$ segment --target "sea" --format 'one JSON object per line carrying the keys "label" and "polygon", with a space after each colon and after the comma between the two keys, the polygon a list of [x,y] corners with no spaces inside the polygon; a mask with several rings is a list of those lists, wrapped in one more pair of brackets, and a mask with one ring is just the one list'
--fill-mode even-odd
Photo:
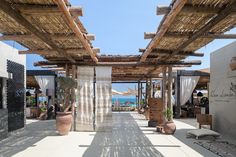
{"label": "sea", "polygon": [[112,105],[115,106],[125,106],[136,107],[136,98],[131,98],[127,97],[129,98],[112,98]]}

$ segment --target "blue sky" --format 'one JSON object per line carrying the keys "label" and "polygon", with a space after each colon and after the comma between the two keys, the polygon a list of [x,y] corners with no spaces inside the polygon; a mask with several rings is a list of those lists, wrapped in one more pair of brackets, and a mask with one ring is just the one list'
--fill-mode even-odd
{"label": "blue sky", "polygon": [[[144,32],[155,32],[163,16],[156,16],[156,5],[169,5],[171,0],[127,0],[114,0],[116,1],[108,0],[69,0],[73,6],[83,6],[84,17],[79,17],[90,34],[95,34],[96,39],[93,43],[94,47],[97,47],[101,49],[101,54],[118,54],[122,55],[131,54],[140,54],[138,51],[139,48],[145,48],[150,40],[144,40]],[[206,55],[202,58],[194,57],[190,57],[189,60],[202,60],[202,65],[198,66],[194,66],[189,69],[200,69],[209,67],[210,53],[234,41],[235,40],[215,40],[215,41],[200,49],[198,52],[202,52]],[[40,60],[44,60],[42,58],[36,55],[27,55],[27,69],[40,69],[37,67],[33,67],[33,63]],[[126,86],[114,85],[114,89],[122,91],[128,90]],[[24,48],[13,42],[7,42],[12,46],[16,47],[18,49],[22,49]],[[236,29],[230,32],[236,33]],[[129,86],[132,87],[133,85]]]}

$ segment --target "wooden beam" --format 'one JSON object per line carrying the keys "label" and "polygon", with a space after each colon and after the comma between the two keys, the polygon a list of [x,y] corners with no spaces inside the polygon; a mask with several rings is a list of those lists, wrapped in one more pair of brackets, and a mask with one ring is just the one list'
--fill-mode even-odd
{"label": "wooden beam", "polygon": [[158,32],[148,45],[146,50],[141,57],[140,61],[143,62],[145,61],[147,57],[152,51],[152,49],[156,47],[156,45],[158,45],[161,40],[161,39],[164,35],[173,21],[174,21],[175,18],[181,10],[183,6],[184,6],[187,1],[188,0],[176,0],[171,11],[170,12],[166,17],[164,22],[163,22],[162,26]]}
{"label": "wooden beam", "polygon": [[83,9],[80,7],[70,7],[68,8],[71,15],[75,17],[76,16],[83,16]]}
{"label": "wooden beam", "polygon": [[93,34],[86,34],[87,41],[88,40],[95,40],[95,35]]}
{"label": "wooden beam", "polygon": [[100,48],[94,48],[92,49],[95,54],[100,53]]}
{"label": "wooden beam", "polygon": [[[174,55],[181,56],[190,56],[199,57],[203,57],[204,55],[204,53],[195,52],[187,51],[181,51],[178,53]],[[152,53],[154,55],[153,53],[158,54],[156,55],[160,54],[164,54],[169,55],[175,53],[172,51],[162,49],[158,49],[156,50],[155,50],[148,56],[152,57]]]}
{"label": "wooden beam", "polygon": [[[32,40],[37,39],[37,36],[36,36],[32,34],[29,35],[27,34],[23,35],[4,35],[0,36],[0,40],[13,40],[17,41],[28,40]],[[72,40],[70,39],[75,40],[79,38],[75,36],[75,34],[56,34],[52,35],[48,35],[52,38],[50,39],[57,40]],[[88,35],[85,35],[88,41],[89,40],[95,40],[95,36],[90,34],[86,34]]]}
{"label": "wooden beam", "polygon": [[98,60],[91,47],[87,40],[85,40],[85,39],[82,32],[80,30],[78,26],[73,19],[70,14],[70,12],[69,12],[67,7],[64,1],[60,0],[53,0],[59,7],[62,12],[63,12],[69,26],[80,40],[82,44],[88,52],[88,53],[96,64],[98,61]]}
{"label": "wooden beam", "polygon": [[[54,53],[55,55],[56,51],[55,50],[49,49],[44,49],[46,50],[40,49],[31,49],[29,50],[22,50],[17,52],[20,54],[36,54],[45,55],[49,55]],[[87,55],[87,51],[84,49],[62,49],[62,50],[67,52],[67,53],[71,55],[73,54],[73,55],[77,54],[80,55],[78,54],[83,55]],[[93,49],[94,53],[99,53],[100,51],[100,49],[96,48],[97,49]]]}
{"label": "wooden beam", "polygon": [[151,39],[155,37],[156,33],[154,32],[144,32],[144,39]]}
{"label": "wooden beam", "polygon": [[[217,14],[222,8],[223,7],[211,6],[203,6],[205,5],[199,6],[195,6],[191,4],[187,4],[182,8],[181,13],[192,13],[209,14]],[[163,15],[167,14],[171,11],[171,7],[167,6],[157,6],[157,15]],[[236,7],[234,7],[233,12],[236,12]]]}
{"label": "wooden beam", "polygon": [[[44,5],[36,4],[38,5],[24,4],[14,4],[13,7],[18,9],[21,13],[25,14],[36,15],[36,16],[39,15],[55,15],[59,14],[58,15],[62,14],[62,13],[57,6],[49,5]],[[80,7],[69,7],[68,9],[70,13],[74,16],[83,16],[83,9]]]}
{"label": "wooden beam", "polygon": [[[217,24],[221,21],[225,19],[228,15],[232,13],[232,11],[236,5],[236,1],[235,0],[232,4],[226,7],[219,12],[218,15],[213,18],[203,27],[191,36],[190,36],[188,40],[180,44],[176,50],[172,55],[177,54],[177,53],[185,48],[191,43],[200,37],[205,33],[207,32]],[[170,55],[168,58],[169,58],[172,56]]]}
{"label": "wooden beam", "polygon": [[[150,57],[157,56],[155,55],[161,54],[165,54],[169,55],[175,53],[171,50],[159,49],[153,49],[153,50],[149,56]],[[203,57],[204,55],[204,53],[197,52],[185,51],[181,51],[177,54],[174,55],[184,56],[188,56]],[[145,49],[141,49],[138,51],[143,51],[141,52],[145,51]],[[153,54],[154,53],[156,54]]]}
{"label": "wooden beam", "polygon": [[[87,66],[94,66],[98,65],[101,66],[105,66],[124,67],[134,66],[139,67],[153,67],[165,65],[175,65],[177,66],[182,65],[200,65],[201,63],[201,61],[199,60],[195,60],[191,61],[188,61],[168,62],[149,63],[144,62],[109,62],[99,62],[99,64],[90,63],[86,62],[82,62],[72,63],[76,65]],[[33,64],[36,66],[50,65],[61,64],[68,64],[68,61],[51,61],[49,62],[45,61],[41,62],[43,61]]]}
{"label": "wooden beam", "polygon": [[[201,38],[206,38],[221,39],[236,39],[236,34],[218,34],[206,33],[202,35]],[[172,33],[168,32],[163,36],[166,37],[181,38],[187,38],[191,37],[193,33],[192,34],[190,33]],[[145,32],[144,35],[144,39],[151,39],[155,37],[156,33],[152,32]]]}
{"label": "wooden beam", "polygon": [[29,31],[33,34],[35,35],[48,45],[53,49],[57,51],[59,55],[61,55],[65,57],[72,62],[76,62],[75,61],[72,57],[68,55],[63,51],[59,48],[57,46],[48,35],[43,33],[36,28],[27,20],[22,16],[18,10],[12,8],[11,4],[7,2],[4,0],[1,1],[0,9],[21,25],[23,26]]}
{"label": "wooden beam", "polygon": [[36,37],[38,36],[32,35],[3,35],[1,36],[0,37],[0,41],[7,40],[21,41],[22,40],[32,40],[36,38],[38,39],[40,39]]}
{"label": "wooden beam", "polygon": [[168,6],[157,6],[157,9],[156,14],[159,15],[163,15],[168,14],[171,10],[172,9]]}
{"label": "wooden beam", "polygon": [[[221,39],[236,39],[236,34],[215,34],[209,33],[205,33],[201,36],[199,37],[202,38],[206,38]],[[190,38],[193,34],[194,33],[190,34],[192,33],[169,33],[169,32],[165,34],[165,37],[169,37],[180,38]]]}

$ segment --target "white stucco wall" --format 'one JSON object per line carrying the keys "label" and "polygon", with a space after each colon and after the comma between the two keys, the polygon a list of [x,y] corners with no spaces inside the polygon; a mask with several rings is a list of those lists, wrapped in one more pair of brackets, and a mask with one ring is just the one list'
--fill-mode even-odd
{"label": "white stucco wall", "polygon": [[[7,64],[7,60],[10,60],[14,62],[18,63],[22,65],[24,65],[25,69],[24,68],[25,78],[24,86],[26,87],[26,55],[20,55],[18,54],[18,50],[2,42],[0,42],[0,77],[2,77],[4,78],[3,81],[4,86],[6,87],[6,79],[8,79]],[[7,96],[6,88],[4,88],[3,91],[3,107],[6,108],[6,100]]]}
{"label": "white stucco wall", "polygon": [[232,71],[229,65],[231,61],[232,57],[236,57],[236,42],[234,42],[230,44],[212,53],[211,52],[210,61],[210,70],[211,74],[210,83],[210,102],[209,106],[210,112],[213,116],[213,129],[219,132],[223,135],[232,137],[236,140],[236,70]]}
{"label": "white stucco wall", "polygon": [[18,54],[18,50],[2,42],[0,42],[0,77],[6,77],[4,78],[8,77],[7,68],[7,59],[23,65],[26,67],[26,55],[20,55]]}

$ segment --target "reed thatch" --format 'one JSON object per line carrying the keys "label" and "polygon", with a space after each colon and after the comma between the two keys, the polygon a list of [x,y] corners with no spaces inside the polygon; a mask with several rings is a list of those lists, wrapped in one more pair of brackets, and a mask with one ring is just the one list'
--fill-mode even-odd
{"label": "reed thatch", "polygon": [[2,0],[0,7],[0,32],[4,36],[0,36],[0,40],[14,40],[18,42],[29,49],[18,53],[23,54],[39,54],[48,60],[35,63],[36,66],[42,66],[57,71],[65,71],[72,74],[75,69],[73,65],[88,66],[113,66],[113,81],[132,80],[144,80],[147,78],[159,77],[163,66],[169,66],[178,67],[196,65],[202,64],[200,61],[183,62],[186,57],[191,56],[201,57],[205,54],[194,52],[215,39],[226,39],[236,38],[236,35],[229,34],[225,35],[225,32],[236,26],[236,0],[173,0],[169,7],[158,7],[157,14],[165,16],[155,33],[149,33],[145,34],[145,39],[152,39],[145,49],[139,49],[144,54],[134,56],[130,55],[124,56],[102,56],[98,55],[99,49],[94,48],[89,40],[94,40],[94,36],[90,35],[83,26],[78,17],[82,15],[82,9],[77,7],[72,7],[68,1],[62,0]]}
{"label": "reed thatch", "polygon": [[[87,44],[90,49],[92,49],[92,44],[86,36],[88,34],[86,30],[83,26],[78,17],[82,15],[82,9],[78,7],[71,7],[69,3],[65,0],[65,4],[70,13],[70,17],[76,25],[82,36],[82,38],[79,38],[71,27],[71,25],[66,18],[65,13],[58,6],[57,1],[53,0],[1,0],[0,15],[0,33],[4,36],[0,36],[1,40],[14,40],[29,49],[28,51],[19,52],[22,54],[38,54],[44,57],[49,59],[53,57],[59,57],[65,58],[65,56],[69,56],[76,60],[77,57],[86,56],[91,56],[88,52],[84,43]],[[48,42],[42,39],[38,34],[44,36],[52,42],[53,46]],[[55,48],[62,49],[63,53],[58,52]],[[27,22],[33,27],[26,27]],[[35,27],[32,29],[30,28]]]}
{"label": "reed thatch", "polygon": [[[153,58],[153,56],[156,56],[154,61],[165,61],[167,60],[176,61],[185,59],[189,55],[178,55],[180,52],[189,54],[193,53],[197,50],[206,45],[215,39],[220,38],[228,38],[231,36],[223,36],[222,34],[226,32],[235,27],[236,23],[236,4],[235,0],[174,0],[169,7],[158,7],[157,14],[160,15],[165,15],[159,27],[157,32],[150,36],[150,33],[148,38],[152,38],[151,42],[148,45],[144,53],[143,53],[141,61],[145,61],[147,57],[148,58]],[[165,50],[171,52],[167,54],[159,53],[158,49]],[[233,37],[231,38],[236,38],[235,34]]]}

